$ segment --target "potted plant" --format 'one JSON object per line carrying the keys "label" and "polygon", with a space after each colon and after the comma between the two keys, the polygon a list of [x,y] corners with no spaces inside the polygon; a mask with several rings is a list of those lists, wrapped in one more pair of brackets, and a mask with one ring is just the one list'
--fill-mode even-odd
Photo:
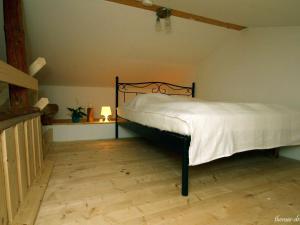
{"label": "potted plant", "polygon": [[80,120],[82,117],[88,115],[82,111],[84,109],[81,107],[77,107],[79,108],[74,109],[76,108],[68,108],[69,111],[71,111],[72,122],[76,123],[80,122]]}

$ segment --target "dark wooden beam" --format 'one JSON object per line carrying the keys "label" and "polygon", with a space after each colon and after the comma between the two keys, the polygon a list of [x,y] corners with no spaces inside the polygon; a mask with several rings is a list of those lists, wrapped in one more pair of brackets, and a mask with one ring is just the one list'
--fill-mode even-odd
{"label": "dark wooden beam", "polygon": [[[197,15],[178,10],[172,9],[172,15],[178,17],[188,19],[205,23],[217,26],[240,31],[246,28],[245,26],[229,23],[222,21]],[[147,10],[154,11],[156,12],[158,8],[162,7],[158,5],[146,6],[144,6],[141,2],[134,0],[105,0],[107,1],[121,4],[130,6]]]}
{"label": "dark wooden beam", "polygon": [[[24,28],[23,24],[22,7],[22,0],[3,0],[4,20],[4,27],[5,31],[6,45],[7,63],[20,70],[26,73],[28,72],[28,67],[26,61],[25,38]],[[10,95],[10,102],[12,110],[17,110],[29,107],[29,99],[28,90],[24,88],[14,85],[10,85],[9,89]]]}

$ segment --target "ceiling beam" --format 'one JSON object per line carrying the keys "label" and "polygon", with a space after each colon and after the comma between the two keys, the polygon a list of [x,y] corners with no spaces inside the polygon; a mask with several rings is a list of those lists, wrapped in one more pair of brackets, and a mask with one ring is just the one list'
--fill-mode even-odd
{"label": "ceiling beam", "polygon": [[[185,12],[178,10],[172,9],[172,16],[188,19],[213,25],[226,28],[240,31],[246,28],[245,26],[229,23],[222,21],[197,15]],[[105,0],[107,1],[121,4],[134,7],[152,11],[156,12],[158,8],[162,7],[163,6],[156,5],[148,6],[144,6],[141,2],[134,0]]]}

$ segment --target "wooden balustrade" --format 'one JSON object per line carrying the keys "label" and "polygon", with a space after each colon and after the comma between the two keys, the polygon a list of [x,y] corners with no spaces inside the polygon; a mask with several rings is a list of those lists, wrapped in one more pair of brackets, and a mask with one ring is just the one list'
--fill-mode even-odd
{"label": "wooden balustrade", "polygon": [[[12,119],[8,121],[0,121],[2,125],[1,135],[0,142],[0,225],[15,224],[33,224],[39,208],[39,205],[45,191],[52,167],[50,162],[45,162],[43,158],[42,135],[40,117],[39,113],[23,116],[24,121],[20,118]],[[41,179],[44,183],[38,183]],[[44,179],[45,175],[48,179]]]}
{"label": "wooden balustrade", "polygon": [[[0,225],[33,225],[36,217],[53,167],[53,163],[44,160],[44,154],[43,149],[49,149],[42,146],[48,142],[42,140],[42,132],[40,118],[40,109],[25,105],[21,107],[11,107],[13,110],[0,111]],[[4,82],[10,84],[10,88],[14,88],[13,96],[10,95],[10,99],[16,101],[10,101],[10,106],[16,106],[18,102],[23,96],[23,91],[27,92],[27,89],[38,91],[38,81],[34,78],[23,72],[1,61],[0,62],[0,82]],[[11,5],[11,1],[6,0],[6,6]],[[8,9],[14,10],[12,7]],[[24,90],[19,88],[25,88]]]}

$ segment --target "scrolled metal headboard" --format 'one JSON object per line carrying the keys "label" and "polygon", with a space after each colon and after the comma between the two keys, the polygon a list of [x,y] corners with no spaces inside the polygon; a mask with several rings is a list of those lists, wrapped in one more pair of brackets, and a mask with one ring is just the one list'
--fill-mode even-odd
{"label": "scrolled metal headboard", "polygon": [[182,86],[168,83],[164,82],[149,82],[129,83],[119,82],[119,78],[117,76],[116,79],[116,96],[119,100],[119,92],[123,94],[123,99],[124,103],[126,100],[126,94],[136,94],[134,95],[149,93],[157,93],[169,95],[189,96],[194,97],[194,93],[195,85],[196,84],[192,83],[192,86]]}
{"label": "scrolled metal headboard", "polygon": [[192,86],[182,86],[168,83],[164,82],[149,82],[129,83],[119,82],[119,77],[117,76],[115,80],[115,101],[116,129],[116,138],[118,135],[118,118],[117,109],[119,105],[119,93],[123,93],[123,102],[127,101],[126,100],[126,94],[132,94],[139,95],[137,94],[156,93],[170,95],[189,96],[194,97],[195,93],[195,84],[193,81]]}

